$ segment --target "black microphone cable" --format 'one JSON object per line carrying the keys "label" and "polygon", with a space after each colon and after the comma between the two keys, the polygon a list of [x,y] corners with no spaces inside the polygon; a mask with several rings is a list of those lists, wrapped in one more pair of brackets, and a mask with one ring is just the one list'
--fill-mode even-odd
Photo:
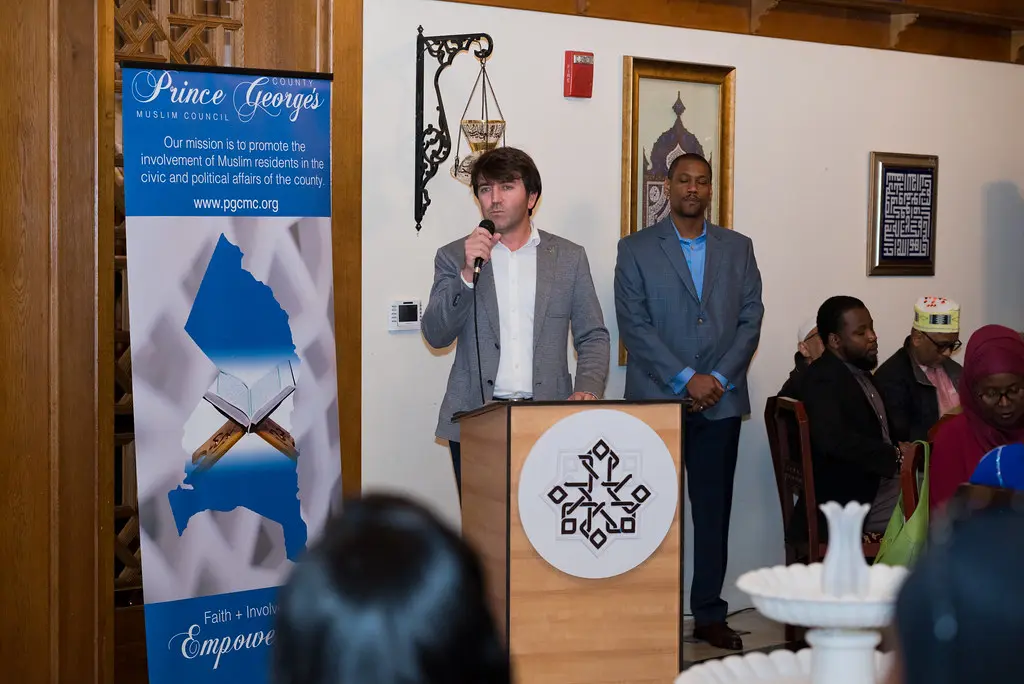
{"label": "black microphone cable", "polygon": [[[479,257],[475,260],[473,278],[473,309],[474,335],[476,350],[478,377],[481,399],[481,406],[486,403],[482,377],[482,361],[480,352],[480,348],[478,326],[478,307],[477,288],[479,276],[483,265],[483,260]],[[484,219],[480,222],[479,227],[483,228],[493,235],[495,231],[495,224],[488,219]]]}

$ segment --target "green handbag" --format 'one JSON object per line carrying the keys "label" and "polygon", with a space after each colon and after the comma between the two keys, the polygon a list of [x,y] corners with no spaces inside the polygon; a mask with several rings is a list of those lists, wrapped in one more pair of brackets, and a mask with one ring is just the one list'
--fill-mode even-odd
{"label": "green handbag", "polygon": [[923,550],[927,542],[929,523],[930,446],[927,442],[919,441],[924,450],[924,472],[920,490],[918,505],[908,520],[905,515],[903,495],[902,491],[884,534],[879,552],[873,563],[895,566],[911,566]]}

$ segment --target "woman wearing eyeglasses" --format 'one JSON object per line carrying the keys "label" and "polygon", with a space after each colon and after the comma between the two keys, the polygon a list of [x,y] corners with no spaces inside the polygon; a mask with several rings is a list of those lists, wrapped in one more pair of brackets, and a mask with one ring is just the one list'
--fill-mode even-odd
{"label": "woman wearing eyeglasses", "polygon": [[931,457],[929,504],[933,510],[945,504],[953,495],[960,484],[967,482],[986,453],[1005,444],[1024,442],[1024,339],[1015,331],[1002,326],[990,325],[981,328],[972,335],[967,346],[959,390],[963,413],[942,424],[934,440]]}

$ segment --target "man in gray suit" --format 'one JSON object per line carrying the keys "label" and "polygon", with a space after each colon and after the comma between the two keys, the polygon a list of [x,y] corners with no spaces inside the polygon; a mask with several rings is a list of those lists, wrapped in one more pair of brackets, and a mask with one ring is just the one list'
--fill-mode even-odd
{"label": "man in gray suit", "polygon": [[[516,148],[502,147],[484,153],[472,168],[471,183],[484,217],[494,222],[494,235],[479,226],[469,235],[437,250],[434,281],[421,324],[424,339],[434,348],[443,348],[458,340],[455,359],[440,410],[436,436],[449,440],[457,486],[461,490],[459,426],[451,420],[455,413],[474,409],[491,400],[592,400],[603,395],[609,366],[609,337],[593,284],[588,260],[583,247],[534,227],[532,213],[541,193],[541,177],[531,157]],[[568,371],[567,343],[570,326],[577,355],[575,384]],[[479,257],[484,263],[474,286],[474,263]],[[478,341],[474,329],[474,293],[478,307]]]}
{"label": "man in gray suit", "polygon": [[711,200],[712,169],[701,155],[685,154],[672,161],[666,183],[671,212],[663,221],[620,240],[615,273],[615,296],[618,327],[628,353],[625,394],[627,400],[693,398],[693,407],[686,420],[684,453],[694,526],[694,572],[689,602],[695,619],[694,637],[720,648],[742,649],[741,637],[726,624],[727,604],[721,597],[727,562],[729,522],[742,416],[750,411],[746,372],[758,343],[763,313],[760,277],[750,238],[712,224],[704,218]]}

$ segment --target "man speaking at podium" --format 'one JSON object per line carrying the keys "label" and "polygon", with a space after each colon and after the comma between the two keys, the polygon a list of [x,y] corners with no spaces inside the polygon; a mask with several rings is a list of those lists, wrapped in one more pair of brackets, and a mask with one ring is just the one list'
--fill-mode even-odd
{"label": "man speaking at podium", "polygon": [[712,198],[712,168],[701,155],[683,154],[670,164],[666,186],[671,211],[662,221],[620,240],[615,273],[615,296],[618,327],[628,354],[625,390],[626,400],[689,398],[694,402],[686,420],[684,454],[694,527],[694,571],[689,600],[695,621],[694,637],[719,648],[742,650],[741,636],[726,625],[727,604],[721,597],[727,562],[729,523],[742,415],[750,412],[746,373],[758,342],[763,314],[761,281],[750,238],[710,223],[705,217]]}
{"label": "man speaking at podium", "polygon": [[[468,235],[437,250],[434,281],[421,324],[423,336],[433,348],[443,348],[458,340],[455,359],[440,409],[436,435],[449,441],[457,486],[461,492],[461,460],[458,424],[452,422],[453,414],[474,409],[491,400],[588,400],[602,397],[609,368],[609,336],[593,283],[585,250],[572,242],[536,228],[531,217],[541,193],[541,177],[533,161],[525,152],[507,146],[485,152],[472,167],[471,184],[485,219],[493,223],[491,233],[482,225]],[[571,328],[577,359],[575,384],[568,371],[567,341]],[[478,282],[473,278],[479,261]],[[474,321],[474,300],[478,309]]]}

